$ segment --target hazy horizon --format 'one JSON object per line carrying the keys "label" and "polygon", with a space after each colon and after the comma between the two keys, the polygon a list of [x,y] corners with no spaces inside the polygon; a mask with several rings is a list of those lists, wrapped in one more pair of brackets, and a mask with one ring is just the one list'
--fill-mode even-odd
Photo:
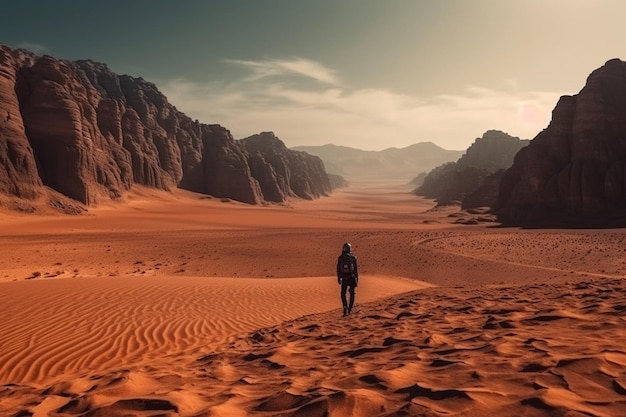
{"label": "hazy horizon", "polygon": [[32,0],[5,5],[0,20],[0,43],[67,60],[90,59],[107,64],[114,72],[143,78],[154,83],[179,110],[205,124],[217,123],[229,129],[236,139],[272,130],[289,147],[333,144],[366,150],[401,148],[420,142],[432,142],[447,150],[464,150],[487,130],[499,130],[522,139],[531,139],[549,124],[551,113],[560,96],[577,94],[584,86],[587,76],[611,58],[626,58],[626,28],[621,21],[626,12],[626,3],[615,0],[490,1],[478,0],[470,2],[401,0],[390,2],[363,0],[296,2],[286,0],[248,1],[182,1],[175,4],[162,0],[59,3]]}

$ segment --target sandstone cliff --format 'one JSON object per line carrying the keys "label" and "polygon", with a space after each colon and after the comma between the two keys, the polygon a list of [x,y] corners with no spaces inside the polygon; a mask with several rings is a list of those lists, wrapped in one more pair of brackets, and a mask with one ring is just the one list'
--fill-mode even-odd
{"label": "sandstone cliff", "polygon": [[[445,164],[434,169],[426,175],[421,184],[415,191],[416,194],[437,200],[438,205],[457,204],[462,203],[463,208],[476,207],[476,204],[490,206],[495,200],[497,193],[484,192],[483,183],[485,179],[499,170],[512,166],[514,156],[519,150],[528,145],[529,141],[517,138],[496,130],[491,130],[486,132],[472,144],[458,161]],[[493,178],[488,182],[493,189]],[[481,189],[480,193],[472,195],[477,189]],[[473,196],[466,201],[469,195]]]}
{"label": "sandstone cliff", "polygon": [[500,186],[498,199],[494,208],[500,221],[508,223],[560,223],[584,225],[618,222],[622,223],[626,209],[626,63],[615,58],[589,75],[585,86],[577,95],[561,97],[553,111],[550,125],[536,136],[526,148],[519,152],[512,166],[505,174]]}
{"label": "sandstone cliff", "polygon": [[[70,62],[47,56],[40,57],[23,50],[16,50],[0,45],[0,194],[27,199],[37,198],[49,188],[88,206],[103,199],[118,199],[135,184],[166,190],[179,187],[193,191],[254,204],[266,201],[281,202],[290,197],[313,198],[330,193],[329,179],[319,158],[302,153],[293,152],[282,146],[257,147],[250,153],[242,141],[235,140],[227,129],[215,124],[208,125],[193,121],[170,104],[154,85],[142,79],[113,73],[103,64],[87,60]],[[283,173],[280,177],[265,174],[272,171]]]}
{"label": "sandstone cliff", "polygon": [[264,132],[241,140],[249,155],[251,171],[254,177],[258,179],[262,193],[266,200],[277,202],[283,201],[289,197],[297,197],[305,199],[312,199],[329,194],[332,188],[321,158],[302,152],[288,150],[284,143],[271,132]]}
{"label": "sandstone cliff", "polygon": [[18,69],[23,66],[32,64],[34,57],[21,51],[14,52],[2,47],[0,51],[0,179],[0,193],[26,198],[35,198],[42,184],[38,174],[33,151],[26,136],[15,87],[18,79]]}
{"label": "sandstone cliff", "polygon": [[461,209],[466,210],[482,207],[488,208],[490,212],[497,199],[501,181],[505,171],[504,169],[501,169],[484,177],[481,182],[480,185],[471,192],[465,196],[461,202]]}

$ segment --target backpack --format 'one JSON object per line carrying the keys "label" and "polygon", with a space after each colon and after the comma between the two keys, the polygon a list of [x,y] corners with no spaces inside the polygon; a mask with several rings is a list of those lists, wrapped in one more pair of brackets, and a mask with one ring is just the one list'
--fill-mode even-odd
{"label": "backpack", "polygon": [[339,263],[339,270],[342,276],[346,277],[349,276],[354,276],[355,271],[354,258],[349,254],[345,254],[340,257]]}

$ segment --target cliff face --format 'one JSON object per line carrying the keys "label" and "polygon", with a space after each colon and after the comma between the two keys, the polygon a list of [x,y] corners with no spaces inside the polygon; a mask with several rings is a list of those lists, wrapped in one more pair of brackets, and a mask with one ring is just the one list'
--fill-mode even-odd
{"label": "cliff face", "polygon": [[[89,206],[101,199],[118,199],[135,184],[167,190],[174,187],[255,204],[266,200],[280,202],[289,197],[314,198],[330,192],[328,177],[319,158],[290,151],[283,146],[279,149],[259,148],[250,153],[242,141],[235,140],[228,130],[218,125],[206,125],[193,121],[170,104],[154,85],[142,79],[113,73],[103,64],[87,61],[68,62],[47,56],[38,57],[26,51],[16,50],[0,45],[0,193],[23,198],[34,198],[41,194],[45,186]],[[282,172],[286,169],[276,155],[281,152],[283,158],[290,161],[288,183],[271,184],[272,180],[257,169],[261,159],[265,161],[265,169]],[[271,192],[272,186],[281,189],[282,193]]]}
{"label": "cliff face", "polygon": [[31,55],[20,52],[13,53],[5,48],[0,48],[0,174],[0,193],[26,198],[35,198],[42,184],[38,174],[33,152],[25,132],[15,88],[18,76],[18,67],[31,64],[34,59]]}
{"label": "cliff face", "polygon": [[[445,164],[434,169],[425,177],[422,184],[415,190],[415,194],[436,199],[439,205],[462,203],[463,208],[476,207],[476,204],[490,206],[495,200],[495,196],[489,193],[472,194],[478,189],[482,187],[485,179],[499,170],[510,167],[517,152],[528,144],[529,140],[522,140],[497,130],[491,130],[486,132],[472,144],[458,161]],[[473,194],[471,199],[466,198]],[[490,180],[490,184],[494,181]]]}
{"label": "cliff face", "polygon": [[507,223],[573,222],[583,225],[597,220],[623,217],[626,211],[626,62],[615,59],[609,61],[590,75],[585,86],[577,95],[561,97],[554,110],[549,126],[535,137],[528,146],[517,155],[513,165],[505,174],[502,180],[495,209],[500,220]]}
{"label": "cliff face", "polygon": [[514,158],[518,151],[528,145],[531,141],[522,139],[510,135],[504,132],[496,130],[490,130],[484,133],[482,137],[476,139],[461,158],[457,162],[457,169],[463,169],[473,167],[487,170],[493,172],[503,169],[509,168],[513,163]]}
{"label": "cliff face", "polygon": [[332,188],[321,158],[302,152],[289,150],[282,141],[271,132],[264,132],[241,140],[249,155],[250,164],[252,175],[258,180],[264,200],[277,202],[292,197],[311,199],[326,195],[331,192]]}
{"label": "cliff face", "polygon": [[505,171],[504,168],[484,177],[479,185],[471,192],[464,197],[461,203],[461,209],[466,210],[474,208],[485,207],[492,208],[498,197],[498,193],[500,184]]}

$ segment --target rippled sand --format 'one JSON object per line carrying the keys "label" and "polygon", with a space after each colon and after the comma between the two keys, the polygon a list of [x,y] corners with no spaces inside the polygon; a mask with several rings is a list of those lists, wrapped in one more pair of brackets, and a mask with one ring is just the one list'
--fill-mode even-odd
{"label": "rippled sand", "polygon": [[[181,277],[116,277],[103,279],[79,278],[5,284],[1,296],[3,319],[0,331],[2,341],[0,381],[41,385],[61,377],[91,372],[105,372],[110,369],[149,364],[165,357],[194,353],[208,346],[223,343],[236,336],[258,328],[308,314],[331,310],[338,305],[336,280],[330,277],[273,279]],[[359,302],[366,302],[424,286],[418,282],[388,278],[364,276],[359,295]]]}
{"label": "rippled sand", "polygon": [[[20,216],[5,212],[0,219],[0,416],[177,416],[503,416],[619,416],[626,407],[626,262],[623,256],[626,239],[621,230],[526,230],[498,227],[486,217],[457,213],[458,208],[432,210],[432,202],[411,195],[405,187],[362,184],[317,201],[262,207],[214,200],[183,192],[168,194],[138,189],[123,204],[97,207],[80,216]],[[361,274],[355,314],[341,317],[337,282],[333,276],[336,258],[344,241],[353,243]]]}

